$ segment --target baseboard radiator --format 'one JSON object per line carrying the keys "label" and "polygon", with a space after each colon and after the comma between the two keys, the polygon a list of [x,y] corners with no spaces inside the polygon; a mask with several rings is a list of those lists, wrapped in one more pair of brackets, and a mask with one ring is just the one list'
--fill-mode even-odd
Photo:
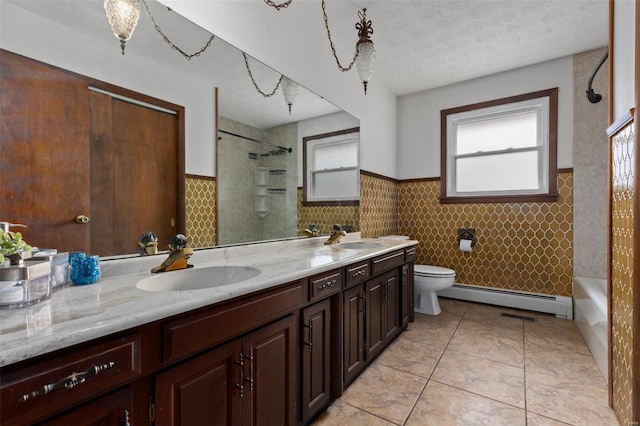
{"label": "baseboard radiator", "polygon": [[573,319],[572,297],[556,296],[534,293],[506,290],[494,288],[478,286],[473,286],[461,284],[455,284],[451,287],[437,292],[439,296],[475,302],[552,314],[560,318]]}

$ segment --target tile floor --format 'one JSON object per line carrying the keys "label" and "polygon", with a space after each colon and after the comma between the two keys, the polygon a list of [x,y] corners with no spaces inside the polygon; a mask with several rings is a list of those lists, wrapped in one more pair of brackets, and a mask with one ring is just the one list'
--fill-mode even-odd
{"label": "tile floor", "polygon": [[[592,425],[597,426],[618,425],[615,415],[609,407],[607,386],[574,322],[544,315],[440,298],[442,313],[437,316],[416,314],[416,320],[362,374],[327,411],[314,421],[314,426],[335,425],[511,425]],[[535,322],[501,316],[502,311],[535,318]]]}

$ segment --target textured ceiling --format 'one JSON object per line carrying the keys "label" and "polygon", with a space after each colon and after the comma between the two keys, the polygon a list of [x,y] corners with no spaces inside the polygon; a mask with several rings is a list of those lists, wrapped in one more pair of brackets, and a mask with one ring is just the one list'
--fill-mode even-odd
{"label": "textured ceiling", "polygon": [[368,7],[367,15],[373,22],[374,32],[373,39],[377,49],[375,78],[381,80],[394,94],[403,95],[520,67],[606,46],[608,41],[608,0],[541,1],[537,0],[480,1],[470,0],[463,1],[443,0],[421,1],[354,1],[359,7]]}
{"label": "textured ceiling", "polygon": [[[367,7],[367,17],[372,20],[377,54],[376,66],[371,84],[382,84],[395,94],[400,96],[475,78],[606,46],[608,38],[608,0],[464,0],[327,0],[327,8],[335,44],[346,52],[355,44],[357,12],[361,7]],[[220,88],[220,108],[223,115],[261,128],[334,112],[336,107],[302,89],[290,117],[280,93],[267,100],[257,93],[247,76],[242,55],[232,47],[218,39],[212,43],[211,51],[188,62],[166,45],[155,31],[147,14],[143,11],[134,37],[127,47],[127,53],[143,56],[204,81],[214,81]],[[0,0],[11,3],[81,32],[98,41],[111,44],[118,50],[118,43],[109,30],[101,0]],[[179,45],[190,52],[199,49],[209,37],[208,33],[154,1],[148,0],[152,10],[163,30]],[[251,59],[252,70],[263,91],[271,92],[280,74]],[[255,3],[256,13],[269,13],[268,7],[260,0],[249,0]],[[320,3],[320,0],[293,0],[292,9],[297,2]]]}

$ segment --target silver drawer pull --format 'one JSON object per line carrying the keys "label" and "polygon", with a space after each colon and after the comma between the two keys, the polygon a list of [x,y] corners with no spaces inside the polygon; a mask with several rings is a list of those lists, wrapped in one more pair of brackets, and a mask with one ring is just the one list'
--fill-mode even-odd
{"label": "silver drawer pull", "polygon": [[83,372],[77,373],[73,373],[57,382],[45,385],[36,390],[23,395],[18,400],[18,402],[25,402],[36,397],[45,395],[53,391],[60,389],[72,389],[81,384],[85,383],[86,379],[114,366],[115,366],[115,362],[112,361],[107,363],[90,367],[90,368]]}
{"label": "silver drawer pull", "polygon": [[332,281],[328,281],[322,284],[317,287],[317,290],[322,290],[326,288],[330,288],[334,286],[337,282],[337,280],[330,280]]}
{"label": "silver drawer pull", "polygon": [[364,275],[367,272],[364,270],[358,270],[360,271],[356,271],[352,272],[351,276],[354,277],[356,277]]}

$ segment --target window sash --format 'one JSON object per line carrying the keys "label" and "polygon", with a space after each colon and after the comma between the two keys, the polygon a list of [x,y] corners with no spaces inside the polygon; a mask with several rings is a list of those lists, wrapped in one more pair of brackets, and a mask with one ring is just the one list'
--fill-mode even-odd
{"label": "window sash", "polygon": [[[555,140],[550,141],[552,124],[551,107],[557,113],[557,89],[550,90],[479,104],[442,111],[443,119],[443,126],[446,126],[446,141],[443,135],[443,152],[445,147],[443,166],[446,170],[442,173],[446,181],[443,185],[443,193],[441,199],[461,199],[489,197],[540,195],[549,194],[555,197],[555,179],[551,180],[550,171],[552,166],[555,173],[556,165],[550,165],[550,145],[555,151]],[[512,154],[537,152],[535,163],[530,168],[531,176],[537,183],[535,188],[505,188],[498,185],[481,190],[468,190],[468,186],[460,187],[457,182],[459,173],[456,167],[466,159],[478,159],[481,164],[484,157],[498,159],[502,156],[507,159]],[[467,142],[461,154],[457,154],[457,126],[477,122],[532,113],[536,113],[536,126],[535,145],[529,143],[520,148],[509,147],[505,149],[480,149],[475,152],[469,152],[469,147]],[[478,174],[479,179],[487,176]],[[503,166],[509,170],[509,163]],[[552,93],[555,97],[552,105]]]}

